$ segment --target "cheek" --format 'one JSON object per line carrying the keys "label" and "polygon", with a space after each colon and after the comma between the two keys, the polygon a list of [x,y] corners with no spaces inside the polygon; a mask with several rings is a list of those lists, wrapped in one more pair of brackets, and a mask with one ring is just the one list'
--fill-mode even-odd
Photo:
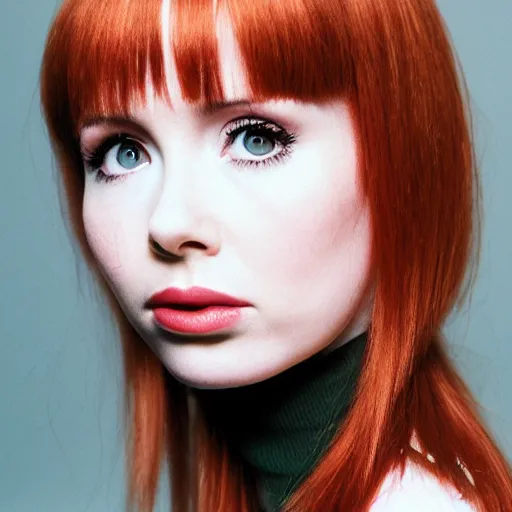
{"label": "cheek", "polygon": [[[339,329],[354,310],[367,286],[371,268],[371,231],[369,210],[358,186],[355,157],[350,150],[334,155],[332,160],[316,158],[308,161],[308,167],[301,176],[308,176],[308,181],[296,181],[295,193],[289,195],[277,213],[273,210],[273,220],[264,223],[266,234],[256,253],[258,257],[255,263],[256,273],[267,277],[260,282],[262,296],[269,296],[273,304],[269,307],[276,322],[280,323],[283,318],[293,319],[293,323],[304,329],[308,326],[302,323],[313,315],[320,320],[327,338]],[[309,177],[315,164],[319,172],[309,181]],[[294,305],[294,315],[289,314],[290,304]],[[287,323],[282,329],[290,328]]]}
{"label": "cheek", "polygon": [[99,203],[86,196],[84,198],[82,216],[87,242],[102,273],[112,285],[120,278],[115,276],[122,270],[125,261],[120,258],[120,254],[130,254],[125,251],[122,246],[124,238],[121,232],[115,227],[120,224],[113,212],[104,212]]}
{"label": "cheek", "polygon": [[274,221],[267,226],[268,232],[267,256],[276,260],[266,262],[275,264],[280,276],[303,280],[332,272],[332,266],[337,267],[339,273],[352,275],[356,268],[366,264],[370,243],[369,213],[357,187],[354,166],[350,165],[343,169],[339,169],[339,164],[336,171],[325,172],[324,179],[311,183],[306,192],[286,204]]}
{"label": "cheek", "polygon": [[288,225],[287,238],[280,254],[285,256],[281,270],[289,279],[306,281],[312,278],[321,282],[336,277],[342,277],[345,282],[353,282],[361,278],[361,274],[366,273],[369,262],[370,242],[370,231],[368,211],[357,200],[350,203],[345,203],[336,209],[322,209],[313,213],[310,218],[297,219],[298,223]]}

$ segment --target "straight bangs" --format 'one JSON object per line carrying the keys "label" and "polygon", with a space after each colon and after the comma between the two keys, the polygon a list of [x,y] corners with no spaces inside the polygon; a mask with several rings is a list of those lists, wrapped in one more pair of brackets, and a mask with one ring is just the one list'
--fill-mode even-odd
{"label": "straight bangs", "polygon": [[[207,107],[226,100],[223,92],[218,37],[218,14],[226,15],[238,46],[250,91],[250,100],[257,101],[281,98],[316,102],[343,95],[350,77],[346,46],[339,34],[344,34],[341,4],[329,13],[328,3],[309,0],[288,2],[235,0],[122,0],[66,0],[52,26],[45,53],[42,89],[49,125],[59,129],[58,140],[67,139],[70,133],[76,138],[83,123],[98,116],[129,116],[133,107],[146,101],[148,83],[152,84],[156,96],[172,107],[167,83],[164,44],[169,39],[181,93],[185,101]],[[162,33],[162,14],[171,19],[169,37]]]}

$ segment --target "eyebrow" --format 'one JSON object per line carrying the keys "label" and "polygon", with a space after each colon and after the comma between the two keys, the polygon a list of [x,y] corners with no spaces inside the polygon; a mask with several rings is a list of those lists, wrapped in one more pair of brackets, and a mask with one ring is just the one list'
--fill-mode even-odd
{"label": "eyebrow", "polygon": [[[150,135],[140,125],[134,116],[123,116],[115,115],[113,116],[93,116],[88,118],[81,124],[80,129],[82,130],[94,126],[105,124],[127,124],[141,131],[147,136]],[[241,105],[251,105],[254,103],[247,99],[238,99],[236,100],[215,102],[202,106],[195,106],[194,109],[197,115],[204,117],[210,116],[219,111]]]}

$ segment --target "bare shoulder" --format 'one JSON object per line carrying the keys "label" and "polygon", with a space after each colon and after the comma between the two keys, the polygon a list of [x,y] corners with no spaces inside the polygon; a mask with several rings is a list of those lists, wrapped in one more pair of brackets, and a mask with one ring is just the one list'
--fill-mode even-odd
{"label": "bare shoulder", "polygon": [[408,462],[402,479],[398,470],[391,472],[384,481],[378,495],[371,508],[371,512],[409,512],[413,510],[417,512],[476,512],[476,508],[463,500],[460,494],[456,489],[445,486],[431,474],[414,464]]}

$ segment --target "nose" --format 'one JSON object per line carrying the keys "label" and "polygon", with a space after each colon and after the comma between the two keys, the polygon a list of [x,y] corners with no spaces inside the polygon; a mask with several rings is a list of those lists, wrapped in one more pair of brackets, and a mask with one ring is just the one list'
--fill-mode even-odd
{"label": "nose", "polygon": [[179,172],[176,172],[176,161],[173,167],[175,172],[165,172],[163,185],[155,194],[155,200],[153,212],[150,218],[148,236],[152,249],[164,256],[184,257],[191,252],[202,252],[206,255],[211,256],[216,254],[220,249],[219,231],[214,214],[210,206],[212,197],[205,175],[182,161]]}

